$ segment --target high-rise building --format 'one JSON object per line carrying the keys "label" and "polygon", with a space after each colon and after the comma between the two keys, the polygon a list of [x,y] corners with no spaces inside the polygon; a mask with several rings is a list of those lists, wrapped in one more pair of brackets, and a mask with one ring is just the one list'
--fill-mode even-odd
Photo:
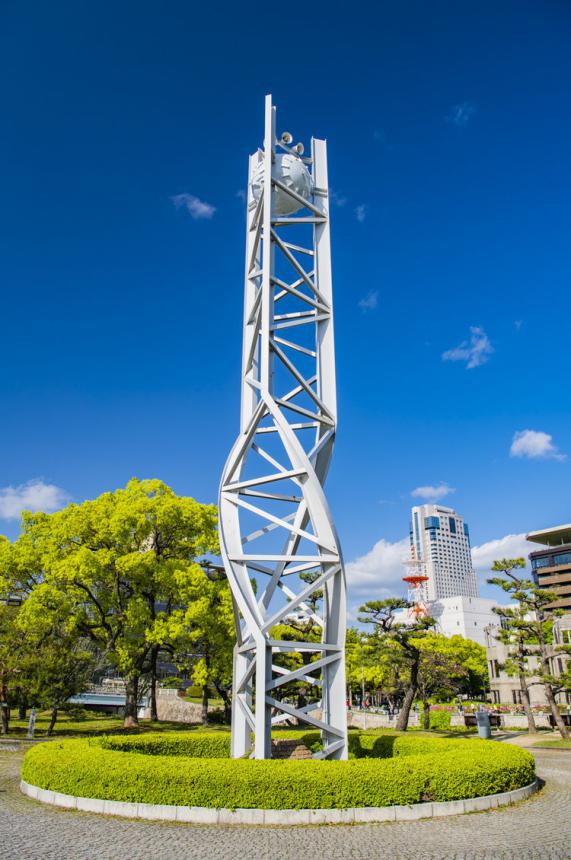
{"label": "high-rise building", "polygon": [[427,597],[430,602],[441,599],[453,597],[479,597],[476,574],[473,568],[468,527],[459,514],[451,508],[432,504],[426,504],[413,507],[410,535],[412,557],[422,562],[428,579],[426,585]]}
{"label": "high-rise building", "polygon": [[531,532],[526,536],[528,541],[541,544],[544,548],[530,553],[529,558],[531,562],[533,578],[536,584],[540,587],[553,592],[558,595],[558,600],[546,608],[555,609],[571,612],[571,524],[568,524]]}

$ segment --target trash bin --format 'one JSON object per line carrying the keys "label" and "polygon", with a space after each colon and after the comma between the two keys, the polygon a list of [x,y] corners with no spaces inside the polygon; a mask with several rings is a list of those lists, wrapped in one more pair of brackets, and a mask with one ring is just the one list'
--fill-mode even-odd
{"label": "trash bin", "polygon": [[475,716],[478,730],[478,734],[480,738],[485,739],[490,739],[491,735],[491,730],[490,719],[488,714],[483,712],[477,712]]}

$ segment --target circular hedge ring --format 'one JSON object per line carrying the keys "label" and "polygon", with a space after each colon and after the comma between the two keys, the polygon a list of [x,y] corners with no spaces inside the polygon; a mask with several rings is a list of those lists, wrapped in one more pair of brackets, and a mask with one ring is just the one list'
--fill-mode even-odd
{"label": "circular hedge ring", "polygon": [[[174,735],[155,734],[55,741],[37,745],[26,752],[21,775],[26,784],[75,797],[150,804],[235,809],[340,809],[416,804],[428,801],[443,802],[509,792],[534,783],[534,758],[526,750],[492,741],[401,736],[360,733],[350,735],[350,761],[233,760],[229,758],[229,736],[219,733],[187,732]],[[319,745],[319,733],[290,732],[287,737],[295,737],[315,750]]]}

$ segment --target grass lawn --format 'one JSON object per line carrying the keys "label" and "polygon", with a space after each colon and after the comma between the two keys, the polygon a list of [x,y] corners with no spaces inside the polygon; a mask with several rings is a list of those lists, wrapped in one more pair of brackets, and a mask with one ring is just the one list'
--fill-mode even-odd
{"label": "grass lawn", "polygon": [[[180,731],[187,731],[193,727],[188,724],[163,721],[159,722],[153,722],[149,720],[141,720],[138,729],[124,729],[122,717],[93,713],[79,719],[64,713],[58,716],[53,737],[93,735],[125,733]],[[11,719],[10,724],[10,731],[6,738],[25,738],[27,734],[28,720]],[[36,720],[35,737],[40,738],[45,737],[50,720],[50,711],[38,713]],[[225,726],[211,725],[208,730],[229,731],[229,727]]]}
{"label": "grass lawn", "polygon": [[[75,737],[108,734],[130,734],[151,732],[183,732],[203,728],[199,725],[176,722],[141,720],[138,729],[124,729],[122,717],[87,712],[82,718],[62,712],[57,719],[53,737]],[[407,733],[412,736],[426,736],[446,738],[457,738],[473,736],[473,731],[459,732],[442,729],[426,731],[421,729],[416,729]],[[9,733],[6,739],[25,738],[27,734],[28,720],[11,719]],[[35,738],[44,738],[50,721],[50,711],[38,713],[36,720]],[[364,734],[400,735],[402,733],[390,728],[380,728],[364,730],[349,728],[351,734],[360,732]],[[231,728],[227,725],[209,724],[208,731],[229,732]],[[274,738],[283,731],[292,732],[292,726],[278,726],[273,729]],[[309,731],[308,726],[302,731]]]}
{"label": "grass lawn", "polygon": [[571,749],[571,740],[557,739],[559,740],[546,740],[548,739],[533,743],[533,747],[548,748],[558,748]]}

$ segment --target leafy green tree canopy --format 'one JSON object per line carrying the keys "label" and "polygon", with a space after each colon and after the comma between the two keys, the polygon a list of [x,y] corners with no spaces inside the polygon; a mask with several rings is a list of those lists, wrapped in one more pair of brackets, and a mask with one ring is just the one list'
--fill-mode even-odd
{"label": "leafy green tree canopy", "polygon": [[54,514],[24,514],[21,535],[10,547],[0,546],[0,570],[12,579],[12,588],[30,593],[21,612],[21,625],[37,634],[53,625],[55,615],[69,632],[88,637],[105,655],[127,682],[126,724],[136,723],[138,679],[145,670],[157,628],[180,602],[181,592],[198,567],[197,559],[206,553],[218,551],[215,506],[198,504],[193,498],[179,497],[162,481],[133,479],[123,488],[78,505],[73,504]]}

